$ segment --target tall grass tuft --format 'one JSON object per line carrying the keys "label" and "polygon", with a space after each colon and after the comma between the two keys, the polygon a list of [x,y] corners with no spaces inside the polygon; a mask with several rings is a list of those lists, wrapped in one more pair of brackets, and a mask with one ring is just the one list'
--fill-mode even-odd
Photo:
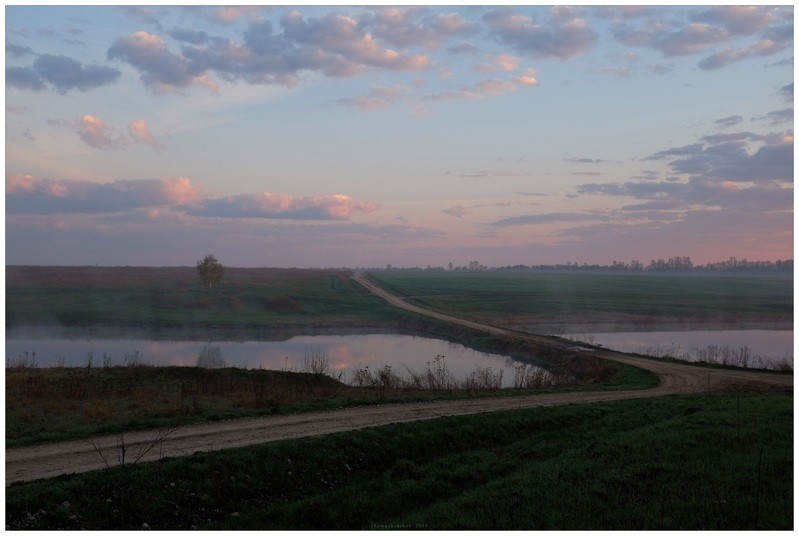
{"label": "tall grass tuft", "polygon": [[501,389],[502,385],[503,374],[503,370],[495,370],[489,367],[478,368],[467,376],[463,383],[463,387],[467,390],[481,391],[484,390],[496,390]]}
{"label": "tall grass tuft", "polygon": [[227,367],[227,363],[222,354],[220,347],[216,345],[212,345],[211,343],[204,343],[197,357],[197,367],[211,369]]}
{"label": "tall grass tuft", "polygon": [[37,366],[36,352],[28,353],[30,352],[25,351],[24,354],[20,354],[15,358],[9,359],[7,362],[7,367],[10,368],[21,369],[36,368]]}
{"label": "tall grass tuft", "polygon": [[143,364],[141,360],[141,353],[137,350],[132,353],[126,353],[123,359],[124,365],[130,367],[135,367],[140,366]]}
{"label": "tall grass tuft", "polygon": [[331,368],[329,357],[327,355],[322,349],[312,349],[305,352],[301,368],[301,372],[323,375],[329,375]]}
{"label": "tall grass tuft", "polygon": [[552,378],[548,371],[525,364],[519,364],[514,367],[514,387],[524,389],[539,389],[552,384]]}

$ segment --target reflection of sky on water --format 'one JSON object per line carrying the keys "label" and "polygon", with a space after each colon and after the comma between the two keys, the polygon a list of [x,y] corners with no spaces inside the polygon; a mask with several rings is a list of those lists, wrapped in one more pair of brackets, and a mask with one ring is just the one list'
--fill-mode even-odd
{"label": "reflection of sky on water", "polygon": [[752,356],[757,356],[777,362],[786,357],[793,363],[793,330],[723,330],[721,331],[674,331],[652,332],[624,332],[577,334],[565,334],[564,337],[592,344],[599,344],[615,350],[639,353],[662,354],[667,352],[677,356],[688,354],[693,357],[699,351],[705,350],[711,345],[721,347],[727,346],[736,352],[746,345]]}
{"label": "reflection of sky on water", "polygon": [[[460,345],[440,340],[404,335],[371,334],[367,335],[338,335],[298,336],[285,341],[248,341],[242,342],[220,341],[211,344],[219,349],[228,366],[300,371],[307,356],[326,355],[333,370],[351,370],[358,366],[368,366],[372,371],[388,364],[398,374],[405,375],[407,368],[420,373],[439,355],[445,355],[447,366],[454,376],[460,379],[480,368],[490,367],[494,371],[503,370],[503,385],[512,385],[514,376],[514,362],[503,356],[478,352]],[[37,367],[55,366],[63,362],[64,366],[86,366],[89,351],[93,357],[93,366],[103,366],[104,355],[110,356],[112,366],[125,364],[125,356],[139,352],[141,363],[151,365],[195,366],[201,349],[205,343],[196,341],[156,341],[141,339],[48,339],[14,338],[6,340],[6,360],[9,365],[19,356],[35,352]]]}

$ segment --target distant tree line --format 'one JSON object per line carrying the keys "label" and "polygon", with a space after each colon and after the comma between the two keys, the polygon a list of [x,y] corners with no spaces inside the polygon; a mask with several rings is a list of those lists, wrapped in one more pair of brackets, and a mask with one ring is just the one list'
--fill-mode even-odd
{"label": "distant tree line", "polygon": [[[666,259],[653,259],[646,265],[636,259],[630,262],[614,261],[608,265],[580,263],[529,265],[520,264],[500,267],[488,267],[475,260],[464,266],[455,266],[449,262],[448,271],[507,271],[528,272],[575,272],[598,273],[672,273],[695,274],[736,274],[789,275],[793,273],[793,259],[770,261],[751,261],[730,256],[728,260],[703,264],[694,264],[689,256],[677,256]],[[387,265],[386,270],[404,270],[447,271],[442,267],[426,267],[400,268]]]}

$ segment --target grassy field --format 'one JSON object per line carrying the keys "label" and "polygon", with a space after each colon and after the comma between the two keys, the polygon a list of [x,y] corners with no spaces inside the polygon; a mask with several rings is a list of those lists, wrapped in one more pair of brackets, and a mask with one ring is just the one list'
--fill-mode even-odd
{"label": "grassy field", "polygon": [[227,268],[221,283],[211,289],[204,286],[194,268],[102,267],[32,267],[10,266],[6,268],[6,325],[111,326],[157,328],[240,328],[249,329],[291,327],[384,326],[396,319],[396,311],[349,279],[350,272],[339,270],[315,270]]}
{"label": "grassy field", "polygon": [[625,324],[662,323],[695,321],[733,324],[739,322],[772,322],[791,323],[793,318],[793,278],[701,276],[540,273],[382,271],[373,273],[372,277],[388,290],[398,295],[411,297],[414,303],[490,323],[514,325],[548,322],[555,323],[588,323],[615,322]]}
{"label": "grassy field", "polygon": [[614,529],[793,529],[793,396],[733,393],[666,397],[634,401],[542,408],[405,423],[322,437],[272,443],[250,448],[208,453],[11,486],[6,489],[6,526],[10,529],[140,529],[144,524],[153,529]]}
{"label": "grassy field", "polygon": [[[6,268],[6,327],[33,325],[138,327],[148,329],[179,328],[235,328],[248,329],[304,327],[392,327],[402,314],[349,279],[350,272],[342,270],[316,270],[227,268],[222,283],[209,290],[202,284],[194,268],[98,267],[33,267],[11,266]],[[793,282],[791,278],[723,277],[696,276],[463,272],[383,271],[372,274],[379,283],[396,294],[412,297],[416,303],[478,320],[509,325],[568,322],[598,322],[643,323],[687,321],[735,323],[740,322],[793,322]]]}

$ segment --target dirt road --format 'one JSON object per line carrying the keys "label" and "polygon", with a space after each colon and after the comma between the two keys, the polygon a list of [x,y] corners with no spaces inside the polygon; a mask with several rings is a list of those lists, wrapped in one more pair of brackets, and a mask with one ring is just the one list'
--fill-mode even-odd
{"label": "dirt road", "polygon": [[[745,385],[749,388],[776,389],[793,392],[793,376],[751,371],[711,369],[639,358],[607,350],[580,350],[568,344],[575,353],[590,352],[594,355],[636,366],[657,373],[661,383],[653,389],[633,391],[555,393],[538,395],[471,400],[455,400],[419,403],[370,406],[284,416],[241,419],[181,427],[171,431],[164,441],[141,457],[141,461],[188,455],[198,451],[210,451],[249,445],[271,441],[320,435],[394,423],[511,409],[651,397],[677,393],[693,393]],[[122,445],[118,436],[105,436],[86,441],[72,441],[6,450],[6,484],[100,469],[106,466],[97,448],[111,465],[117,464]],[[397,307],[494,334],[563,347],[568,343],[544,336],[525,334],[469,321],[416,306],[388,293],[360,275],[354,278],[369,290]],[[156,441],[158,431],[125,433],[126,459],[130,461]]]}

